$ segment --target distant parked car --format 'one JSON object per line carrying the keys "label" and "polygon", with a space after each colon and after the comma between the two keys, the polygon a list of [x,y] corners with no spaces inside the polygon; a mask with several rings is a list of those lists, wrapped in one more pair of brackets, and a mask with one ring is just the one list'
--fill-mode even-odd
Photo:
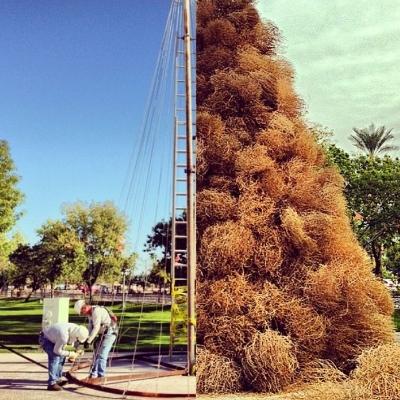
{"label": "distant parked car", "polygon": [[63,283],[61,283],[56,285],[55,284],[54,290],[66,290],[67,288],[67,284]]}

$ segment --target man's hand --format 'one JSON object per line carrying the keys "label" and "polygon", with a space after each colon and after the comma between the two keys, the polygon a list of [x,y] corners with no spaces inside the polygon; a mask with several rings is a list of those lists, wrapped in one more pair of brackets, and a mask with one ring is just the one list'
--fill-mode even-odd
{"label": "man's hand", "polygon": [[76,358],[78,357],[78,353],[74,351],[70,351],[68,357],[68,361],[71,362],[75,362]]}

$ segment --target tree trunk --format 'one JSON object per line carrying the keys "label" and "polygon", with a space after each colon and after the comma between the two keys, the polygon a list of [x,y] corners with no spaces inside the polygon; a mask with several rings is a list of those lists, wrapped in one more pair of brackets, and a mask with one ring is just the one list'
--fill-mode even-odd
{"label": "tree trunk", "polygon": [[92,285],[88,284],[89,294],[89,301],[91,305],[92,303]]}
{"label": "tree trunk", "polygon": [[378,277],[382,278],[383,274],[382,273],[381,251],[381,247],[380,243],[377,243],[373,242],[371,246],[373,256],[375,264],[374,271],[375,275]]}
{"label": "tree trunk", "polygon": [[34,291],[33,288],[31,291],[25,299],[24,301],[25,303],[28,302]]}
{"label": "tree trunk", "polygon": [[51,298],[54,298],[54,284],[55,283],[51,282],[50,295]]}

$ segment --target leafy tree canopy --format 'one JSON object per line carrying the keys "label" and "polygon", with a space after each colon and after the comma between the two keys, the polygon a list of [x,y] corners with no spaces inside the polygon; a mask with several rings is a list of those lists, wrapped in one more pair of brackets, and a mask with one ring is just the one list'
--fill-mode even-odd
{"label": "leafy tree canopy", "polygon": [[10,155],[9,147],[6,141],[0,139],[0,234],[3,234],[9,231],[14,225],[19,215],[16,211],[17,206],[22,202],[23,196],[21,192],[17,187],[20,178],[16,174],[14,163]]}
{"label": "leafy tree canopy", "polygon": [[67,228],[75,232],[77,239],[81,243],[86,261],[86,267],[83,273],[83,278],[90,288],[101,278],[107,281],[112,281],[119,277],[124,261],[122,245],[127,228],[127,224],[126,217],[120,213],[114,205],[108,201],[104,203],[93,203],[88,206],[82,203],[75,203],[64,208],[65,222]]}
{"label": "leafy tree canopy", "polygon": [[5,240],[1,243],[0,256],[0,288],[6,286],[10,281],[13,275],[13,269],[14,267],[10,261],[9,257],[18,247],[20,245],[24,243],[24,240],[21,234],[17,232],[9,239]]}
{"label": "leafy tree canopy", "polygon": [[38,231],[40,241],[38,246],[38,250],[42,255],[42,262],[45,267],[48,280],[52,285],[57,281],[66,281],[72,283],[79,283],[82,279],[82,274],[86,264],[86,260],[82,243],[78,239],[74,231],[61,221],[47,221]]}
{"label": "leafy tree canopy", "polygon": [[[150,235],[148,235],[145,247],[145,251],[149,252],[153,260],[153,267],[149,277],[149,281],[158,284],[169,281],[169,276],[171,272],[172,234],[172,219],[170,218],[168,222],[163,220],[159,222],[153,227]],[[177,234],[180,236],[186,236],[186,224],[177,224]],[[178,249],[186,249],[186,238],[180,238],[176,240],[176,245]],[[176,218],[177,221],[186,221],[186,215],[184,214]],[[185,277],[184,271],[180,275],[180,271],[176,271],[178,277]]]}
{"label": "leafy tree canopy", "polygon": [[361,243],[375,261],[375,271],[379,276],[381,272],[381,265],[384,249],[389,247],[400,237],[400,226],[398,219],[400,212],[400,159],[386,156],[382,158],[363,156],[350,157],[347,153],[332,144],[329,149],[330,160],[337,165],[345,179],[345,193],[352,219],[354,229]]}
{"label": "leafy tree canopy", "polygon": [[17,244],[22,241],[18,234],[11,239],[10,240],[7,234],[13,227],[20,215],[17,211],[17,207],[21,204],[23,197],[22,192],[18,189],[17,185],[20,179],[16,173],[15,166],[10,154],[8,143],[4,140],[0,140],[0,271],[5,271],[8,267],[8,255],[15,249]]}
{"label": "leafy tree canopy", "polygon": [[[29,284],[32,289],[32,292],[38,289],[47,282],[47,273],[45,264],[43,261],[44,254],[40,251],[40,245],[29,246],[29,245],[20,244],[14,252],[10,256],[10,261],[14,267],[12,271],[11,278],[12,283],[17,287]],[[29,295],[27,299],[29,299]]]}

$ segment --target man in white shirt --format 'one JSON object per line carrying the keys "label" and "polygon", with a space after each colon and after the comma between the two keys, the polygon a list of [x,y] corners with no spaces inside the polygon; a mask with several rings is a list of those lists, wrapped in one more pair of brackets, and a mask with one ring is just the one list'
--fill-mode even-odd
{"label": "man in white shirt", "polygon": [[48,354],[48,370],[49,376],[47,389],[53,391],[59,391],[63,389],[61,387],[67,382],[61,380],[63,366],[67,356],[70,361],[74,361],[77,357],[83,353],[82,351],[68,351],[63,348],[68,344],[75,346],[75,350],[77,349],[78,345],[83,343],[87,340],[89,333],[87,328],[73,323],[55,323],[45,328],[39,335],[39,342],[44,351]]}
{"label": "man in white shirt", "polygon": [[84,300],[78,300],[75,304],[74,308],[77,313],[88,317],[89,321],[89,336],[86,343],[90,345],[97,338],[94,350],[94,359],[90,371],[89,378],[102,378],[105,376],[108,356],[115,341],[117,336],[117,321],[115,316],[103,306],[93,306],[85,304]]}

